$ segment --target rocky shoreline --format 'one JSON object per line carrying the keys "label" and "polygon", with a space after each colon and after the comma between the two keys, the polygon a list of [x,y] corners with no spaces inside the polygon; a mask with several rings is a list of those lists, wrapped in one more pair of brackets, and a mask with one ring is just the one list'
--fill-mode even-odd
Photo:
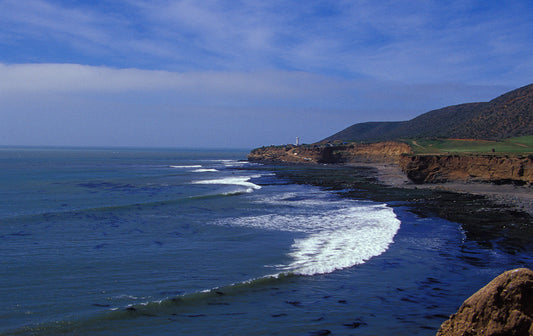
{"label": "rocky shoreline", "polygon": [[509,206],[519,211],[526,212],[533,217],[533,186],[529,185],[525,185],[521,186],[512,184],[496,184],[488,182],[458,181],[451,181],[436,183],[416,184],[409,180],[401,168],[394,164],[366,164],[362,163],[356,165],[363,165],[377,168],[377,177],[380,182],[391,187],[418,189],[426,189],[448,191],[458,193],[464,193],[483,196],[500,205]]}
{"label": "rocky shoreline", "polygon": [[376,177],[383,184],[395,188],[436,190],[483,196],[500,205],[505,205],[533,216],[533,156],[485,155],[419,155],[412,153],[412,149],[405,143],[390,141],[385,142],[366,144],[317,145],[302,145],[270,146],[254,149],[248,156],[248,161],[271,164],[287,164],[306,165],[321,164],[371,167],[376,169]]}
{"label": "rocky shoreline", "polygon": [[355,143],[336,145],[299,145],[269,146],[253,149],[248,156],[249,161],[257,162],[280,163],[300,163],[305,164],[310,163],[341,164],[355,162],[382,163],[398,163],[401,154],[408,153],[412,153],[411,147],[404,143],[393,141],[386,141],[377,143],[359,144]]}
{"label": "rocky shoreline", "polygon": [[447,183],[418,185],[408,180],[396,164],[386,164],[366,163],[343,165],[335,164],[289,163],[268,163],[262,167],[266,170],[273,171],[279,178],[288,180],[294,183],[313,185],[338,192],[342,197],[388,203],[397,206],[407,206],[411,212],[423,217],[435,216],[461,224],[467,238],[475,241],[490,249],[496,245],[510,253],[527,250],[533,252],[533,212],[531,200],[533,193],[530,186],[494,185],[483,183]]}
{"label": "rocky shoreline", "polygon": [[[279,178],[295,183],[314,185],[337,192],[344,197],[385,202],[394,207],[406,207],[412,212],[422,216],[436,216],[461,224],[467,239],[475,241],[485,248],[489,249],[496,248],[511,254],[522,253],[533,253],[533,190],[531,186],[502,185],[476,182],[454,182],[423,184],[416,184],[409,180],[397,164],[389,163],[375,163],[325,164],[277,162],[264,165],[263,169],[273,171]],[[442,325],[439,335],[453,336],[458,335],[489,335],[486,331],[491,330],[490,335],[497,335],[503,329],[511,335],[527,335],[531,328],[532,314],[529,306],[520,309],[522,315],[508,323],[498,324],[498,316],[516,316],[515,308],[516,297],[508,297],[509,304],[498,306],[481,304],[498,300],[500,291],[479,290],[482,294],[477,293],[470,299],[466,300],[461,309]],[[525,285],[521,284],[521,297],[531,298],[533,291],[533,283],[529,279]],[[471,302],[482,302],[465,314],[465,307],[471,306]],[[506,288],[516,288],[516,282],[506,282]],[[487,316],[481,323],[476,321],[475,316]],[[493,284],[488,287],[494,288]]]}

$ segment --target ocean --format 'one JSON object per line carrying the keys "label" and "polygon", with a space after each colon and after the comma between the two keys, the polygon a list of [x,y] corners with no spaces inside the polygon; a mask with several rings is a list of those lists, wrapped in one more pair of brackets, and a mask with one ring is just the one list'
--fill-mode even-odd
{"label": "ocean", "polygon": [[130,148],[0,148],[0,335],[321,335],[434,335],[440,325],[469,296],[503,271],[518,267],[533,267],[531,252],[510,252],[482,246],[466,237],[460,225],[440,218],[415,215],[408,206],[342,198],[335,192],[282,179],[266,166],[245,162],[247,150],[134,149]]}

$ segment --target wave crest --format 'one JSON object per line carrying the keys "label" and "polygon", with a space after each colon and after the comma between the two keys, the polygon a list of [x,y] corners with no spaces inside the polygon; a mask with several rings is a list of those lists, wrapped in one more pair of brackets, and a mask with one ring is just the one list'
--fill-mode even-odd
{"label": "wave crest", "polygon": [[209,184],[228,185],[233,185],[247,187],[246,192],[251,192],[254,190],[262,189],[260,188],[262,187],[249,181],[256,176],[231,176],[233,177],[219,178],[221,179],[200,180],[192,182],[194,184],[204,184],[211,185]]}
{"label": "wave crest", "polygon": [[[236,218],[226,221],[222,224],[252,227],[263,229],[305,233],[305,237],[294,240],[289,255],[293,261],[287,265],[280,267],[280,271],[300,275],[310,275],[330,273],[337,270],[361,264],[373,257],[384,253],[388,248],[400,227],[401,222],[396,216],[393,209],[384,204],[366,203],[347,200],[329,201],[325,200],[321,203],[315,199],[316,204],[312,209],[308,206],[301,212],[291,209],[292,214],[273,214]],[[297,203],[307,204],[307,200],[298,200]]]}

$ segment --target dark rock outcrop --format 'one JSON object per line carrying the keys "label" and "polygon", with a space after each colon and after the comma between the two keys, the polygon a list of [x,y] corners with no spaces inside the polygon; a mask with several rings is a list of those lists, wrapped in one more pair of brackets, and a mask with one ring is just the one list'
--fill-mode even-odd
{"label": "dark rock outcrop", "polygon": [[524,268],[504,272],[465,301],[458,311],[442,324],[436,336],[472,336],[476,335],[491,336],[533,336],[533,271]]}

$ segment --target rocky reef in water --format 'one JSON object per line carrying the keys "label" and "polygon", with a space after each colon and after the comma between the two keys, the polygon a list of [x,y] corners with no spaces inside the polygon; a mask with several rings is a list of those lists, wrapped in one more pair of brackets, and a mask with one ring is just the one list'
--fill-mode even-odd
{"label": "rocky reef in water", "polygon": [[453,336],[466,335],[473,336],[477,335],[490,336],[533,336],[533,271],[524,268],[504,272],[465,301],[456,313],[442,324],[436,336]]}

